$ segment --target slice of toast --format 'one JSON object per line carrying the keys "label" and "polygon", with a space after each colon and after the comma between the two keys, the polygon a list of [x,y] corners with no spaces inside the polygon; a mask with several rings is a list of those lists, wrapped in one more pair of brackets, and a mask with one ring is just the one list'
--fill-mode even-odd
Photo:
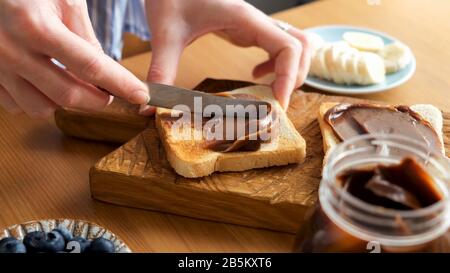
{"label": "slice of toast", "polygon": [[[442,149],[442,153],[445,154],[445,151],[443,141],[443,121],[442,112],[436,107],[432,105],[426,104],[417,104],[410,106],[410,109],[420,115],[424,120],[428,121],[436,132],[439,137]],[[341,142],[336,136],[332,128],[324,119],[326,112],[333,107],[339,104],[334,102],[327,102],[320,105],[318,116],[318,121],[321,131],[323,138],[323,147],[325,155],[324,164],[327,160],[329,150],[336,145]]]}
{"label": "slice of toast", "polygon": [[[238,171],[243,171],[258,168],[285,165],[293,163],[300,163],[304,161],[306,154],[306,143],[302,136],[297,131],[275,98],[273,97],[271,89],[267,86],[252,86],[226,92],[232,94],[250,94],[270,103],[279,115],[279,129],[277,134],[268,143],[262,143],[260,149],[256,151],[240,151],[225,153],[213,151],[203,146],[204,139],[194,139],[184,140],[177,137],[171,129],[170,123],[163,122],[161,117],[171,113],[171,109],[158,108],[156,112],[156,124],[159,134],[167,155],[168,161],[177,173],[185,177],[191,178],[207,176],[215,172]],[[191,134],[199,133],[200,130],[190,127],[182,129],[189,130]]]}

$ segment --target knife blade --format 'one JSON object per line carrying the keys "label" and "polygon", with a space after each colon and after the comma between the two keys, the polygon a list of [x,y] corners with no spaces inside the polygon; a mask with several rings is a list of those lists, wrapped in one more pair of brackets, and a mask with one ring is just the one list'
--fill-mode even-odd
{"label": "knife blade", "polygon": [[[238,99],[221,96],[217,96],[203,92],[176,87],[162,84],[152,83],[146,83],[149,90],[150,100],[147,104],[154,106],[172,109],[176,107],[180,111],[179,105],[187,106],[190,111],[195,113],[202,114],[206,106],[213,105],[217,105],[222,111],[223,115],[228,116],[245,116],[249,114],[241,111],[230,111],[229,107],[227,112],[227,106],[232,107],[240,106],[247,109],[256,109],[258,116],[261,109],[267,113],[268,109],[270,109],[270,105],[267,101],[256,100]],[[255,108],[246,108],[248,106],[255,106]],[[198,105],[200,101],[202,105]]]}

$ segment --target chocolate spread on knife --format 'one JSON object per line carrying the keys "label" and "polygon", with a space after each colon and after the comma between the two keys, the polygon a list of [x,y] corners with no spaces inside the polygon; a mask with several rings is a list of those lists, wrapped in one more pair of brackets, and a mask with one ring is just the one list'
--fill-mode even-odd
{"label": "chocolate spread on knife", "polygon": [[444,198],[443,193],[438,189],[434,180],[415,159],[407,157],[402,160],[398,165],[383,165],[381,164],[365,168],[357,168],[348,170],[340,174],[337,179],[339,185],[355,197],[365,202],[386,208],[401,210],[413,210],[427,207],[436,203]]}
{"label": "chocolate spread on knife", "polygon": [[[205,139],[202,145],[204,148],[219,152],[256,151],[260,149],[262,143],[270,142],[270,135],[274,127],[276,120],[276,112],[270,105],[266,115],[259,115],[255,118],[247,117],[240,117],[214,116],[211,118],[202,117],[202,128],[207,127],[206,129],[211,131],[220,130],[224,134],[220,135],[220,139],[213,138],[211,139]],[[248,94],[233,94],[217,93],[218,96],[225,96],[240,99],[258,99],[258,97]],[[159,116],[167,122],[174,122],[181,117],[174,118],[169,115]],[[194,127],[194,113],[191,113],[191,123]],[[233,132],[228,132],[229,130],[233,126]],[[240,130],[237,128],[244,128],[244,130]]]}
{"label": "chocolate spread on knife", "polygon": [[324,117],[325,121],[332,127],[336,136],[342,141],[358,135],[373,133],[400,134],[414,139],[426,144],[431,149],[438,151],[441,149],[439,137],[429,122],[425,120],[407,106],[386,106],[366,104],[340,104],[327,111]]}

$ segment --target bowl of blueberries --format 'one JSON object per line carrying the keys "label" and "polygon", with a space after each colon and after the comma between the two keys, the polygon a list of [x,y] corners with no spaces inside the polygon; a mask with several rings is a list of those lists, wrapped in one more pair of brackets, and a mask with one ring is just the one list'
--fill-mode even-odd
{"label": "bowl of blueberries", "polygon": [[108,230],[96,224],[86,221],[81,220],[59,219],[45,220],[33,221],[22,224],[14,225],[3,230],[0,230],[0,253],[131,253],[129,247],[114,234]]}

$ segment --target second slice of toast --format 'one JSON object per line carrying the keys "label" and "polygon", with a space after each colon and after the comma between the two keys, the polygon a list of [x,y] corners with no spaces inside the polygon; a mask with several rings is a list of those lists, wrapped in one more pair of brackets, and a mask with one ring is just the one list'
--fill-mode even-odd
{"label": "second slice of toast", "polygon": [[[439,138],[441,145],[441,151],[444,155],[445,153],[442,134],[443,136],[443,120],[442,113],[439,109],[432,105],[426,104],[418,104],[410,106],[410,109],[418,114],[425,120],[430,123],[433,128],[436,132]],[[339,104],[334,102],[327,102],[320,105],[318,116],[318,121],[321,131],[323,139],[323,147],[325,155],[324,164],[327,160],[329,150],[341,142],[336,136],[334,132],[332,127],[323,119],[328,110],[335,106]]]}
{"label": "second slice of toast", "polygon": [[[226,92],[232,94],[249,94],[257,97],[262,100],[269,102],[279,115],[279,127],[278,134],[269,142],[262,144],[259,150],[255,151],[240,151],[224,153],[214,151],[204,147],[202,138],[198,140],[194,139],[184,140],[177,137],[171,129],[171,126],[161,120],[162,115],[171,113],[171,109],[158,108],[156,112],[156,124],[159,134],[167,155],[168,161],[177,173],[185,177],[191,178],[207,176],[214,172],[237,171],[243,171],[258,168],[285,165],[293,163],[301,163],[305,159],[306,153],[306,145],[305,141],[295,128],[277,101],[273,96],[270,87],[266,86],[252,86]],[[197,129],[190,127],[185,130],[192,130],[192,134]]]}

